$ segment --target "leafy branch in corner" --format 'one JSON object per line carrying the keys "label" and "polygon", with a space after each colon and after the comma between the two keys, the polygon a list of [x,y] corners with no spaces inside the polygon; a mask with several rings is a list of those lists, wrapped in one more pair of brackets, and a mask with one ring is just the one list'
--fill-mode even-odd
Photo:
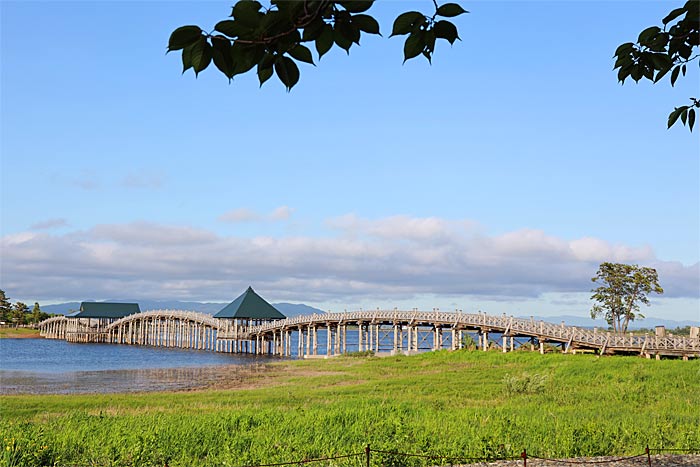
{"label": "leafy branch in corner", "polygon": [[[261,86],[275,73],[288,91],[299,82],[300,74],[297,62],[315,65],[311,50],[303,44],[313,42],[319,60],[335,45],[348,53],[354,44],[359,45],[362,34],[380,35],[380,25],[374,17],[365,13],[374,5],[374,0],[345,0],[341,1],[319,0],[271,0],[268,8],[255,0],[240,0],[233,6],[230,18],[216,24],[213,31],[207,33],[198,26],[190,25],[177,28],[169,37],[168,52],[182,50],[183,73],[192,68],[196,76],[213,62],[217,69],[230,80],[236,75],[251,72],[254,68]],[[439,4],[433,0],[435,11],[431,16],[415,11],[404,12],[394,20],[391,36],[407,35],[404,45],[404,62],[422,54],[430,63],[437,39],[443,39],[452,45],[459,38],[457,27],[445,18],[452,18],[468,12],[456,3]]]}
{"label": "leafy branch in corner", "polygon": [[[653,26],[641,31],[635,44],[631,42],[620,45],[615,52],[616,61],[613,69],[618,69],[618,79],[622,84],[629,76],[636,82],[643,78],[657,83],[670,72],[670,83],[673,87],[680,75],[686,76],[687,64],[699,58],[700,56],[695,50],[700,44],[700,0],[688,0],[684,6],[672,10],[662,21],[663,27]],[[691,104],[677,107],[668,115],[668,129],[679,120],[692,131],[696,120],[696,108],[700,108],[700,100],[691,96]]]}

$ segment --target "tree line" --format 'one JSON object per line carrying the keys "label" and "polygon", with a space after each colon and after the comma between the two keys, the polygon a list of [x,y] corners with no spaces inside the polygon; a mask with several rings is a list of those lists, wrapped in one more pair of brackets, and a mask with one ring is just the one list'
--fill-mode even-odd
{"label": "tree line", "polygon": [[36,324],[50,317],[51,315],[42,311],[38,302],[35,302],[33,308],[30,310],[28,305],[20,301],[18,301],[12,304],[9,297],[7,297],[5,291],[0,290],[0,322],[17,326],[21,325]]}

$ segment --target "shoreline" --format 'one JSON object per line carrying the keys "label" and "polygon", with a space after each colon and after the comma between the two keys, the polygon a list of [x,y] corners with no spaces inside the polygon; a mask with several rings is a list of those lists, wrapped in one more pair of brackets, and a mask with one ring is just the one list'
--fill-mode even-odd
{"label": "shoreline", "polygon": [[38,329],[22,328],[0,328],[0,339],[40,339],[44,338],[40,335],[40,331]]}
{"label": "shoreline", "polygon": [[269,377],[273,372],[269,363],[252,363],[247,365],[219,365],[196,367],[159,368],[82,371],[57,373],[41,373],[7,370],[0,371],[2,382],[0,386],[0,396],[68,395],[103,394],[129,394],[165,392],[170,393],[212,390],[213,391],[263,388],[261,381]]}

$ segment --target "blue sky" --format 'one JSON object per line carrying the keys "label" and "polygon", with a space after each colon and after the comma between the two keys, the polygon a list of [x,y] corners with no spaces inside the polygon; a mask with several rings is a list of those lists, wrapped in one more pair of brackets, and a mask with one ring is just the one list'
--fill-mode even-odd
{"label": "blue sky", "polygon": [[438,47],[431,67],[422,59],[402,64],[402,38],[388,38],[393,17],[408,9],[430,11],[431,2],[379,2],[372,10],[380,21],[383,38],[365,36],[349,55],[334,49],[315,66],[301,64],[301,81],[289,94],[275,77],[259,89],[255,75],[238,77],[231,84],[217,71],[182,75],[179,54],[165,54],[168,36],[178,25],[197,24],[208,30],[229,14],[230,2],[1,2],[2,289],[12,298],[45,303],[63,300],[126,298],[233,300],[249,283],[271,301],[301,301],[327,309],[397,306],[547,315],[588,313],[590,281],[601,261],[630,262],[657,267],[666,296],[652,299],[651,316],[700,320],[700,170],[697,132],[664,126],[669,111],[699,93],[697,65],[672,89],[668,82],[619,85],[612,69],[614,49],[665,16],[674,2],[461,2],[471,12],[456,19],[462,41]]}

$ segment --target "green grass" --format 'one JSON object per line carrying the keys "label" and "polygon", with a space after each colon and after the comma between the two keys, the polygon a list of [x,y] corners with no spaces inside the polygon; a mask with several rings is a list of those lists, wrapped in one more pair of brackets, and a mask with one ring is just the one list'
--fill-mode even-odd
{"label": "green grass", "polygon": [[[648,360],[632,357],[599,358],[585,355],[444,351],[410,357],[354,358],[288,362],[273,366],[269,375],[259,376],[257,389],[125,395],[7,396],[0,398],[0,431],[5,465],[48,465],[59,464],[116,465],[224,466],[254,465],[358,452],[368,443],[374,449],[468,457],[517,456],[524,447],[532,454],[555,457],[639,454],[645,446],[684,449],[700,449],[700,361]],[[372,464],[419,466],[436,464],[429,459],[376,455]],[[361,466],[360,457],[331,464]]]}
{"label": "green grass", "polygon": [[0,338],[22,338],[33,337],[37,338],[41,335],[38,329],[26,328],[4,327],[0,327]]}

